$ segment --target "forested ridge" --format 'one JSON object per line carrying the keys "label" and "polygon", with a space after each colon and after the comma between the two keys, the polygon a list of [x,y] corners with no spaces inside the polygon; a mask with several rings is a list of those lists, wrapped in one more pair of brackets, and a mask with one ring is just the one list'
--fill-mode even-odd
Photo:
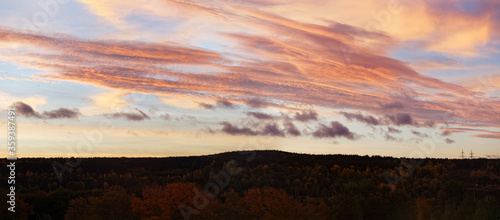
{"label": "forested ridge", "polygon": [[[5,202],[0,213],[3,219],[182,219],[187,216],[191,219],[496,219],[500,219],[500,159],[415,159],[372,156],[344,155],[317,155],[299,154],[280,151],[241,151],[202,156],[150,158],[21,158],[16,163],[16,214],[10,213]],[[1,159],[2,178],[6,181],[8,173],[7,160]],[[5,196],[8,192],[5,182],[1,189]]]}

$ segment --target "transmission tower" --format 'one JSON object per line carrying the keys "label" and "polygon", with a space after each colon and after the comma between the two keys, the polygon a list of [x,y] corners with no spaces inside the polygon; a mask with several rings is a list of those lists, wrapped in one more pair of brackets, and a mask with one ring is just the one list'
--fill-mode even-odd
{"label": "transmission tower", "polygon": [[462,150],[461,155],[461,159],[464,159],[465,157],[463,149]]}
{"label": "transmission tower", "polygon": [[473,156],[474,154],[471,149],[470,155],[470,159],[473,159]]}

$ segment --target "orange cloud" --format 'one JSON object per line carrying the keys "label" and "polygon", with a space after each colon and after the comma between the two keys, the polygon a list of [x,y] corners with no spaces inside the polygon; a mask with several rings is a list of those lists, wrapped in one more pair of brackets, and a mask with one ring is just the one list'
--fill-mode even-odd
{"label": "orange cloud", "polygon": [[[439,120],[449,112],[454,112],[454,118],[466,124],[498,124],[500,117],[497,111],[499,104],[498,100],[485,97],[480,93],[471,91],[463,87],[419,74],[405,63],[383,55],[379,48],[392,47],[397,41],[387,34],[369,31],[353,26],[331,22],[327,25],[309,24],[244,7],[225,9],[183,2],[173,2],[180,7],[205,13],[216,13],[222,15],[220,19],[231,19],[252,28],[260,30],[259,34],[237,33],[225,33],[220,35],[231,42],[235,54],[220,53],[171,43],[150,43],[142,42],[85,40],[69,36],[19,32],[14,30],[0,29],[0,41],[18,43],[26,46],[22,49],[11,49],[8,55],[1,58],[24,65],[52,72],[47,78],[73,81],[128,91],[166,95],[196,96],[216,100],[222,97],[233,103],[251,104],[254,99],[265,105],[280,107],[287,106],[291,103],[303,103],[335,108],[346,108],[384,114],[381,105],[403,100],[410,102],[405,111],[417,119],[426,120]],[[187,64],[191,66],[213,66],[224,71],[205,73],[179,71],[172,67],[178,64]],[[471,107],[467,103],[472,100],[476,103]]]}

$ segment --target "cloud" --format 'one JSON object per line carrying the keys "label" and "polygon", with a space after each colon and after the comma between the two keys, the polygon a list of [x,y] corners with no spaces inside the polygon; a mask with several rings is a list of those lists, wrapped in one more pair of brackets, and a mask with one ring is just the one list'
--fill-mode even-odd
{"label": "cloud", "polygon": [[389,127],[387,128],[389,133],[402,133],[402,131],[398,129],[391,127]]}
{"label": "cloud", "polygon": [[0,100],[2,100],[2,102],[0,102],[0,108],[6,109],[11,106],[13,102],[16,102],[29,103],[32,108],[36,108],[38,106],[46,104],[46,97],[41,95],[35,95],[27,97],[18,97],[8,93],[0,91]]}
{"label": "cloud", "polygon": [[416,69],[424,71],[429,70],[442,69],[446,69],[463,68],[457,60],[449,58],[443,57],[432,57],[428,58],[418,58],[413,60],[411,66],[415,67]]}
{"label": "cloud", "polygon": [[[410,81],[421,80],[419,75],[395,60],[380,60],[380,56],[365,57],[351,61],[362,62],[350,65],[353,69],[346,70],[324,66],[324,62],[311,62],[306,53],[296,62],[285,63],[282,59],[300,52],[289,51],[281,58],[272,56],[270,61],[255,62],[249,61],[243,66],[222,66],[225,61],[221,54],[168,44],[110,41],[106,42],[83,40],[69,37],[34,35],[24,34],[3,30],[4,38],[12,39],[52,53],[66,53],[71,52],[74,56],[59,56],[56,64],[54,64],[54,57],[41,54],[26,60],[36,60],[36,62],[26,61],[21,64],[58,73],[48,75],[49,78],[76,81],[95,84],[112,88],[137,92],[164,94],[168,92],[179,95],[189,95],[191,99],[197,94],[213,94],[207,98],[217,95],[235,95],[240,98],[229,101],[243,100],[246,104],[256,107],[272,106],[277,104],[263,100],[269,98],[286,101],[302,102],[310,104],[329,105],[364,108],[371,102],[385,102],[376,95],[362,94],[351,90],[355,87],[374,86],[374,91],[395,88],[375,82],[385,82],[395,77],[383,73],[377,78],[371,79],[378,66],[371,62],[375,60],[378,65],[389,65],[385,67],[400,73],[409,72],[406,76],[397,76],[398,78],[405,77]],[[152,68],[150,63],[166,66],[175,64],[208,65],[215,66],[239,73],[234,75],[220,74],[191,74],[173,71],[167,68]],[[463,88],[430,79],[423,79],[423,85],[435,87],[439,84],[455,91],[466,92]],[[313,45],[317,49],[310,51],[320,53],[325,57],[338,57],[337,62],[344,62],[342,54],[332,55],[333,51],[324,51],[323,45]],[[302,32],[297,33],[313,40],[321,37]],[[355,72],[359,74],[353,78],[340,72]],[[252,38],[241,36],[232,36],[239,40],[252,40]],[[300,67],[309,70],[306,72],[297,72],[300,65],[315,65]],[[97,61],[109,64],[104,66],[92,65]],[[293,73],[279,71],[283,68],[290,69]],[[333,34],[326,29],[322,29],[323,34]],[[291,50],[286,41],[281,46]],[[324,40],[339,42],[337,40],[326,38]],[[300,47],[309,48],[308,45],[295,45]],[[309,99],[313,94],[317,98],[313,100]],[[321,87],[318,82],[327,83]],[[339,80],[345,82],[338,85]],[[261,39],[262,42],[270,39]],[[353,56],[366,55],[352,54]],[[248,77],[252,72],[252,78]]]}
{"label": "cloud", "polygon": [[[283,137],[286,135],[284,130],[278,127],[279,126],[275,123],[271,123],[264,125],[261,129],[255,130],[252,129],[248,127],[239,127],[234,125],[229,122],[225,121],[219,123],[223,126],[221,130],[224,133],[232,135],[239,135],[254,136],[258,135],[271,136],[276,136]],[[296,136],[298,135],[290,134]]]}
{"label": "cloud", "polygon": [[160,118],[164,120],[168,120],[167,121],[171,119],[171,118],[170,114],[166,113],[159,115],[159,119]]}
{"label": "cloud", "polygon": [[29,105],[22,102],[17,102],[12,104],[15,109],[17,114],[21,115],[21,116],[37,118],[44,119],[59,119],[66,118],[75,119],[79,117],[81,115],[78,109],[59,108],[59,109],[48,111],[44,111],[43,113],[39,113],[36,111]]}
{"label": "cloud", "polygon": [[187,95],[165,95],[163,94],[158,96],[162,103],[167,105],[172,106],[183,109],[196,109],[201,107],[199,103],[206,103],[204,104],[214,105],[214,103],[210,102],[209,103],[210,99],[202,97]]}
{"label": "cloud", "polygon": [[311,121],[312,120],[317,121],[318,113],[316,111],[312,110],[305,110],[307,111],[297,112],[295,113],[294,118],[296,120],[303,122]]}
{"label": "cloud", "polygon": [[259,134],[258,132],[253,130],[249,128],[244,127],[240,128],[231,124],[230,122],[224,121],[225,122],[220,122],[220,123],[223,127],[221,131],[224,133],[232,135],[243,135],[254,136]]}
{"label": "cloud", "polygon": [[294,122],[289,121],[285,121],[284,124],[284,126],[286,130],[287,134],[291,135],[292,136],[300,136],[301,134],[301,133],[293,123]]}
{"label": "cloud", "polygon": [[200,102],[198,104],[201,108],[208,109],[215,109],[216,107],[229,109],[233,109],[237,108],[237,106],[231,102],[230,102],[227,100],[222,100],[220,99],[216,101],[215,104],[211,104]]}
{"label": "cloud", "polygon": [[411,132],[413,132],[411,133],[417,136],[423,138],[425,138],[430,137],[428,135],[417,131],[412,130]]}
{"label": "cloud", "polygon": [[217,100],[216,105],[219,107],[231,109],[233,109],[237,107],[236,105],[232,103],[227,100]]}
{"label": "cloud", "polygon": [[22,115],[20,116],[30,117],[41,118],[43,117],[30,106],[22,102],[17,102],[12,104],[15,109],[17,114]]}
{"label": "cloud", "polygon": [[[17,65],[39,70],[45,73],[44,78],[51,80],[64,80],[130,92],[178,96],[177,104],[186,105],[201,97],[204,103],[216,106],[220,97],[228,97],[227,102],[246,104],[255,107],[279,106],[284,108],[284,103],[315,105],[323,107],[353,110],[380,114],[380,106],[398,110],[399,95],[393,94],[409,88],[416,93],[410,107],[405,109],[418,121],[433,120],[439,122],[445,112],[456,112],[456,120],[466,125],[481,125],[498,127],[500,115],[495,109],[499,109],[500,101],[458,85],[420,74],[406,63],[387,56],[387,50],[396,47],[401,40],[414,40],[418,35],[427,39],[416,43],[424,48],[435,50],[450,49],[449,42],[461,42],[450,46],[462,47],[463,51],[473,51],[487,40],[493,29],[486,15],[473,15],[451,9],[446,9],[446,16],[439,16],[432,9],[437,6],[422,1],[412,4],[401,4],[402,9],[408,10],[403,19],[392,19],[393,23],[380,31],[367,29],[364,25],[374,19],[358,24],[359,19],[350,19],[324,12],[326,7],[304,2],[280,5],[284,9],[300,3],[321,11],[321,15],[331,19],[303,19],[306,15],[297,16],[295,10],[276,12],[270,9],[239,7],[239,3],[228,4],[224,1],[214,4],[198,2],[164,2],[168,6],[182,10],[186,15],[201,14],[197,18],[210,18],[210,22],[228,27],[241,26],[253,31],[228,31],[207,36],[232,46],[234,53],[196,48],[188,45],[199,45],[149,41],[99,40],[85,39],[67,35],[36,32],[31,33],[0,27],[0,45],[16,44],[21,46],[0,52],[1,59]],[[178,71],[177,65],[185,65],[193,69],[209,66],[221,70],[203,74],[195,74],[189,71]],[[159,9],[147,4],[141,4],[139,8],[159,17],[166,17]],[[113,17],[120,9],[104,16],[101,10],[94,10],[100,16]],[[463,105],[468,100],[476,100],[473,109]],[[385,7],[378,3],[367,2],[367,4],[381,10]],[[396,119],[390,120],[392,124],[401,125],[406,123]],[[352,13],[349,17],[362,12],[346,7]],[[446,28],[435,28],[437,20],[440,25],[446,24]],[[460,24],[455,24],[453,18],[457,18]],[[351,4],[343,0],[339,4]],[[136,13],[127,9],[124,13]],[[472,27],[482,30],[474,32]],[[481,9],[491,13],[496,11]],[[465,108],[473,110],[458,111]]]}
{"label": "cloud", "polygon": [[471,137],[484,138],[491,139],[495,139],[500,140],[500,132],[493,132],[489,134],[480,134],[474,135]]}
{"label": "cloud", "polygon": [[349,120],[351,120],[349,121],[355,120],[366,123],[366,124],[371,125],[379,125],[380,123],[380,121],[374,117],[369,115],[367,116],[363,115],[360,113],[354,113],[342,112],[340,113]]}
{"label": "cloud", "polygon": [[278,127],[275,122],[270,124],[267,124],[260,133],[261,134],[263,135],[276,136],[284,137],[285,135],[285,133],[280,129]]}
{"label": "cloud", "polygon": [[[430,120],[425,121],[424,123],[420,124],[412,118],[409,114],[405,113],[399,113],[392,115],[385,115],[385,118],[377,118],[373,116],[369,115],[364,115],[360,113],[339,112],[350,121],[355,120],[364,123],[368,125],[386,125],[391,124],[399,126],[405,125],[409,125],[417,127],[421,125],[428,127],[434,127],[435,125],[434,121]],[[392,133],[398,133],[395,128],[389,126],[388,130]]]}
{"label": "cloud", "polygon": [[449,138],[446,138],[445,141],[448,145],[449,144],[455,143],[455,141]]}
{"label": "cloud", "polygon": [[396,102],[386,103],[388,104],[383,104],[382,103],[381,108],[386,110],[399,109],[403,109],[405,107],[401,102],[397,101]]}
{"label": "cloud", "polygon": [[332,121],[330,126],[328,126],[323,124],[319,124],[319,127],[312,134],[314,137],[319,138],[325,138],[344,137],[353,140],[355,139],[356,135],[353,133],[346,127],[340,123],[336,121]]}
{"label": "cloud", "polygon": [[93,101],[94,106],[90,107],[89,111],[118,111],[123,107],[128,106],[131,104],[123,98],[131,94],[127,91],[116,90],[114,91],[100,93],[91,97],[92,103]]}
{"label": "cloud", "polygon": [[416,122],[413,119],[409,114],[405,113],[398,113],[395,115],[386,115],[386,116],[390,121],[393,124],[398,126],[405,125],[415,125]]}
{"label": "cloud", "polygon": [[276,118],[277,117],[266,113],[258,112],[247,112],[246,114],[250,116],[255,117],[257,119],[263,120],[272,119]]}
{"label": "cloud", "polygon": [[180,121],[180,120],[184,120],[197,121],[197,118],[195,116],[189,115],[183,115],[179,117],[175,117],[175,120]]}
{"label": "cloud", "polygon": [[426,120],[423,124],[423,126],[430,127],[432,128],[436,126],[436,123],[432,120]]}
{"label": "cloud", "polygon": [[386,133],[384,136],[385,140],[387,141],[402,142],[403,142],[403,139],[401,138],[397,138],[391,135]]}
{"label": "cloud", "polygon": [[199,103],[197,104],[201,107],[199,108],[210,109],[215,109],[215,106],[211,104],[203,103]]}
{"label": "cloud", "polygon": [[448,130],[445,130],[441,132],[441,136],[448,136],[452,133]]}
{"label": "cloud", "polygon": [[112,118],[123,118],[127,120],[134,121],[141,121],[146,119],[150,119],[150,117],[139,109],[135,109],[139,112],[137,113],[133,113],[121,112],[109,114],[105,114],[104,113],[105,117]]}
{"label": "cloud", "polygon": [[261,99],[256,98],[252,98],[245,101],[246,104],[251,106],[255,108],[259,108],[271,105],[272,104],[268,102]]}
{"label": "cloud", "polygon": [[500,132],[487,130],[485,129],[469,128],[458,127],[454,128],[447,128],[443,130],[442,131],[441,135],[443,136],[447,136],[454,133],[467,132],[481,132],[481,134],[476,134],[472,135],[472,137],[481,138],[492,139],[496,139],[500,140]]}
{"label": "cloud", "polygon": [[72,109],[62,108],[58,108],[60,109],[49,111],[47,111],[43,112],[42,117],[46,119],[50,119],[69,118],[77,118],[81,115],[78,109]]}

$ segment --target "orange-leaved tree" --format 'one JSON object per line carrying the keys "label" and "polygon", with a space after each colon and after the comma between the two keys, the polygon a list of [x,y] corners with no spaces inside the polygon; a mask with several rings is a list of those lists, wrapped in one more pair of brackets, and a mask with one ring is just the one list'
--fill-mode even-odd
{"label": "orange-leaved tree", "polygon": [[142,219],[152,220],[161,219],[182,219],[189,215],[189,219],[205,219],[209,218],[212,219],[217,217],[217,211],[215,211],[220,205],[217,200],[212,199],[204,193],[202,189],[193,183],[182,183],[171,183],[164,186],[154,186],[143,188],[142,198],[134,198],[131,203],[132,211],[138,215]]}

